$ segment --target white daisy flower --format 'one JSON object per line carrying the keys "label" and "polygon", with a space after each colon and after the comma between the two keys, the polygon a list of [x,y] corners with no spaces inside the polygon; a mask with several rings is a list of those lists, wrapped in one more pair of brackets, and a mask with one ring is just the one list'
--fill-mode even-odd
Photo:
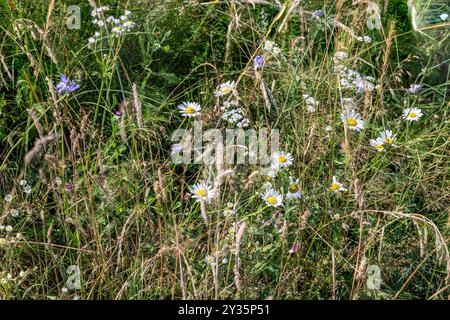
{"label": "white daisy flower", "polygon": [[20,180],[19,184],[20,186],[24,186],[27,185],[27,181],[23,179],[21,180]]}
{"label": "white daisy flower", "polygon": [[352,130],[358,131],[364,128],[364,121],[362,120],[360,115],[353,110],[347,109],[342,113],[341,117],[341,121],[342,120],[345,126]]}
{"label": "white daisy flower", "polygon": [[269,188],[262,194],[262,198],[266,203],[269,206],[273,207],[277,207],[282,205],[282,201],[283,199],[282,195],[275,190]]}
{"label": "white daisy flower", "polygon": [[88,40],[89,45],[90,44],[94,44],[96,41],[96,39],[92,37],[91,36]]}
{"label": "white daisy flower", "polygon": [[343,191],[347,191],[346,187],[345,189],[342,183],[338,182],[335,176],[333,176],[333,180],[330,189],[331,187],[331,190],[337,193],[338,192]]}
{"label": "white daisy flower", "polygon": [[384,151],[385,148],[384,143],[384,139],[383,139],[380,137],[376,139],[371,139],[370,142],[371,146],[375,148],[378,152]]}
{"label": "white daisy flower", "polygon": [[409,121],[415,121],[419,120],[422,116],[423,114],[421,110],[422,109],[414,108],[408,108],[404,110],[403,111],[403,118]]}
{"label": "white daisy flower", "polygon": [[206,263],[211,265],[215,263],[215,259],[214,256],[210,255],[208,255],[205,257],[205,261]]}
{"label": "white daisy flower", "polygon": [[136,23],[132,21],[127,21],[123,23],[123,27],[127,30],[129,31],[135,27],[136,25]]}
{"label": "white daisy flower", "polygon": [[382,132],[381,131],[380,138],[383,140],[384,144],[393,145],[396,139],[396,135],[394,134],[393,134],[392,130],[386,130]]}
{"label": "white daisy flower", "polygon": [[194,185],[191,189],[192,197],[196,199],[199,201],[203,200],[207,202],[210,202],[213,196],[213,191],[210,186],[209,186],[205,183],[201,182],[203,183],[198,183]]}
{"label": "white daisy flower", "polygon": [[178,108],[180,111],[183,117],[195,117],[199,115],[200,115],[201,107],[198,103],[192,102],[183,102],[182,104],[178,106]]}
{"label": "white daisy flower", "polygon": [[113,28],[112,31],[114,33],[118,35],[122,34],[124,31],[124,30],[121,26],[117,26]]}
{"label": "white daisy flower", "polygon": [[299,181],[298,177],[295,181],[292,177],[289,177],[290,183],[289,182],[288,192],[286,196],[286,199],[297,199],[301,197],[301,191],[299,185]]}
{"label": "white daisy flower", "polygon": [[227,95],[231,93],[235,90],[235,81],[229,81],[219,85],[219,86],[215,93],[215,96],[218,97]]}
{"label": "white daisy flower", "polygon": [[282,152],[277,152],[273,153],[271,157],[273,161],[273,166],[276,168],[281,168],[290,166],[293,162],[293,158],[291,154],[286,152],[280,151]]}
{"label": "white daisy flower", "polygon": [[371,43],[372,40],[371,37],[367,36],[364,36],[363,39],[364,42],[367,43]]}
{"label": "white daisy flower", "polygon": [[449,15],[445,13],[440,15],[440,19],[443,21],[446,21],[449,16]]}
{"label": "white daisy flower", "polygon": [[235,211],[231,209],[227,209],[229,208],[225,209],[223,212],[223,215],[227,218],[232,217],[235,213]]}
{"label": "white daisy flower", "polygon": [[13,198],[11,194],[6,194],[4,198],[5,202],[11,202]]}
{"label": "white daisy flower", "polygon": [[9,233],[13,231],[13,227],[11,225],[7,225],[5,228],[5,231]]}

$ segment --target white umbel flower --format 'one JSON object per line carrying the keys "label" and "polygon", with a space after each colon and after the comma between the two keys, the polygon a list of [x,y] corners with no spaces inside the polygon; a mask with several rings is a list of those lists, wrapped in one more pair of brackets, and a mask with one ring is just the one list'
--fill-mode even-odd
{"label": "white umbel flower", "polygon": [[282,202],[283,198],[281,194],[275,190],[270,188],[269,188],[262,194],[262,198],[266,203],[269,206],[274,207],[278,207],[282,205]]}
{"label": "white umbel flower", "polygon": [[354,111],[355,110],[347,109],[342,113],[341,118],[345,126],[352,130],[358,131],[364,128],[364,122],[359,114]]}
{"label": "white umbel flower", "polygon": [[195,117],[199,115],[200,115],[201,107],[198,103],[192,102],[183,102],[182,104],[178,106],[178,108],[180,111],[182,116],[185,117]]}
{"label": "white umbel flower", "polygon": [[417,108],[408,108],[403,110],[403,118],[409,121],[418,121],[423,115],[421,109]]}
{"label": "white umbel flower", "polygon": [[210,202],[213,197],[213,192],[212,188],[205,183],[201,182],[203,183],[198,183],[194,185],[191,189],[192,197],[196,199],[199,201],[203,200],[207,202]]}

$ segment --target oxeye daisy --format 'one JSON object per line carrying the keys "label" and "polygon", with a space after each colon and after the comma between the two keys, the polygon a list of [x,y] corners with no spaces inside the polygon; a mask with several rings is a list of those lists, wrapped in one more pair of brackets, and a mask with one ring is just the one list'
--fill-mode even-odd
{"label": "oxeye daisy", "polygon": [[371,139],[370,142],[371,146],[373,147],[379,152],[383,151],[385,149],[384,142],[384,141],[381,137],[376,139]]}
{"label": "oxeye daisy", "polygon": [[205,262],[210,265],[212,265],[215,263],[215,259],[214,256],[210,255],[207,255],[205,258]]}
{"label": "oxeye daisy", "polygon": [[235,90],[235,82],[233,81],[229,81],[219,85],[219,86],[215,93],[215,96],[218,97],[227,95],[231,93]]}
{"label": "oxeye daisy", "polygon": [[213,191],[210,186],[209,186],[205,183],[196,183],[191,189],[192,197],[197,199],[197,201],[199,201],[203,200],[207,202],[210,202],[213,196]]}
{"label": "oxeye daisy", "polygon": [[178,108],[180,111],[183,117],[195,117],[199,115],[200,115],[201,108],[199,104],[194,102],[183,102],[182,104],[178,106]]}
{"label": "oxeye daisy", "polygon": [[235,211],[231,209],[228,208],[223,211],[223,215],[227,218],[232,217],[235,213]]}
{"label": "oxeye daisy", "polygon": [[288,192],[286,196],[286,199],[297,199],[301,197],[301,191],[299,185],[299,180],[298,178],[294,180],[292,177],[289,177],[290,183],[289,182]]}
{"label": "oxeye daisy", "polygon": [[422,116],[423,114],[421,110],[422,109],[414,108],[408,108],[404,110],[403,111],[403,118],[409,121],[415,121],[419,120]]}
{"label": "oxeye daisy", "polygon": [[345,126],[352,130],[358,131],[364,128],[364,121],[362,120],[360,115],[353,110],[349,109],[347,109],[342,113],[341,118]]}
{"label": "oxeye daisy", "polygon": [[333,176],[333,180],[330,189],[335,192],[347,191],[346,187],[345,189],[342,183],[338,182],[335,176]]}
{"label": "oxeye daisy", "polygon": [[275,190],[269,188],[262,194],[262,198],[266,203],[269,206],[273,207],[277,207],[282,205],[282,199],[283,199],[282,195]]}
{"label": "oxeye daisy", "polygon": [[281,168],[290,166],[293,162],[293,158],[291,154],[286,152],[280,151],[282,152],[276,152],[272,154],[273,166],[276,168]]}
{"label": "oxeye daisy", "polygon": [[393,134],[392,130],[386,130],[382,132],[381,131],[380,138],[383,140],[384,144],[393,145],[396,139],[396,135],[394,134]]}

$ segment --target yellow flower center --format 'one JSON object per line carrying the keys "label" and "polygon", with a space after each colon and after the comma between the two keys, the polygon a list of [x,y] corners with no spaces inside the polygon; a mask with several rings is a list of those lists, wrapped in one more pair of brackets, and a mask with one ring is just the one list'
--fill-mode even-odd
{"label": "yellow flower center", "polygon": [[223,87],[221,90],[223,94],[227,94],[231,92],[233,90],[229,87]]}
{"label": "yellow flower center", "polygon": [[411,113],[410,111],[408,116],[411,118],[416,118],[417,116],[417,114],[415,112],[411,111]]}
{"label": "yellow flower center", "polygon": [[196,193],[197,193],[198,196],[203,198],[207,196],[207,191],[204,189],[198,189]]}
{"label": "yellow flower center", "polygon": [[384,148],[385,147],[381,144],[378,144],[374,147],[378,150],[383,150]]}
{"label": "yellow flower center", "polygon": [[193,114],[195,112],[195,108],[191,106],[187,106],[189,107],[186,107],[185,112],[188,114]]}
{"label": "yellow flower center", "polygon": [[294,193],[295,193],[299,190],[299,186],[298,185],[294,183],[295,184],[291,184],[289,187],[289,192]]}
{"label": "yellow flower center", "polygon": [[385,139],[385,143],[389,144],[393,144],[393,138],[389,137]]}
{"label": "yellow flower center", "polygon": [[355,118],[348,118],[347,121],[348,125],[352,126],[356,126],[357,124],[357,122]]}
{"label": "yellow flower center", "polygon": [[288,159],[284,156],[280,156],[279,155],[278,160],[280,163],[285,163],[287,160]]}
{"label": "yellow flower center", "polygon": [[267,198],[267,202],[272,205],[275,205],[277,202],[277,200],[275,196],[270,196]]}
{"label": "yellow flower center", "polygon": [[335,191],[339,190],[340,187],[338,183],[337,182],[333,182],[331,186],[331,189]]}

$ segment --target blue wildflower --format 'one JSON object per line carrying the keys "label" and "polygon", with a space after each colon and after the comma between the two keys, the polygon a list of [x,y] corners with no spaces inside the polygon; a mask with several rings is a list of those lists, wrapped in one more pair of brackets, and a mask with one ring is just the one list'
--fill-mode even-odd
{"label": "blue wildflower", "polygon": [[255,70],[260,69],[263,67],[265,60],[263,55],[257,55],[254,59],[254,66]]}
{"label": "blue wildflower", "polygon": [[422,85],[416,84],[412,84],[408,90],[410,93],[415,94],[420,92],[422,88]]}
{"label": "blue wildflower", "polygon": [[322,17],[324,14],[325,13],[321,10],[317,10],[313,12],[312,15],[314,17],[319,18],[317,17]]}
{"label": "blue wildflower", "polygon": [[71,93],[78,89],[80,86],[80,84],[79,84],[73,80],[70,80],[66,75],[62,74],[60,77],[60,81],[56,86],[56,88],[60,94],[65,93],[63,92]]}

